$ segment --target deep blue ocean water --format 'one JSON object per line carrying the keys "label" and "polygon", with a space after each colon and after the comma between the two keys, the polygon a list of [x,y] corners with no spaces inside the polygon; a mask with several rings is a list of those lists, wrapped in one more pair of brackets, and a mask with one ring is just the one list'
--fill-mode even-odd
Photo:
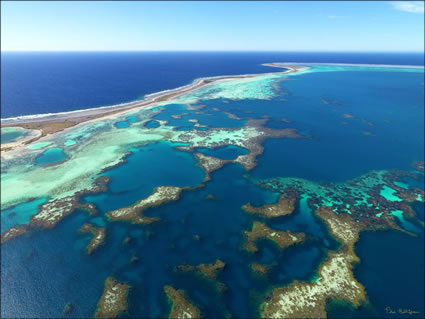
{"label": "deep blue ocean water", "polygon": [[231,53],[221,52],[101,52],[93,53],[85,52],[69,53],[65,52],[59,53],[31,53],[1,52],[1,119],[23,115],[68,111],[122,103],[139,99],[147,94],[186,85],[197,77],[251,73],[273,72],[277,69],[261,66],[262,63],[275,62],[317,62],[340,63],[386,64],[424,65],[424,55],[412,53],[322,53],[290,52],[286,53],[272,52]]}
{"label": "deep blue ocean water", "polygon": [[[128,317],[167,317],[170,307],[162,289],[166,283],[184,290],[190,300],[208,317],[259,317],[258,307],[271,286],[287,284],[294,280],[308,280],[313,278],[328,249],[335,250],[338,245],[308,206],[305,198],[298,200],[294,214],[270,220],[245,213],[240,207],[249,201],[254,207],[277,201],[279,195],[258,187],[250,180],[282,176],[300,177],[316,182],[342,182],[372,170],[397,168],[411,170],[412,160],[423,160],[423,73],[363,72],[310,73],[279,83],[279,89],[289,95],[284,99],[280,96],[269,101],[249,100],[224,103],[221,99],[205,101],[204,114],[193,114],[180,105],[170,105],[155,117],[181,129],[194,129],[191,118],[214,127],[242,127],[246,120],[231,119],[214,109],[230,112],[242,118],[269,116],[268,127],[294,127],[310,139],[267,139],[255,169],[248,172],[240,165],[229,164],[211,174],[211,180],[203,187],[182,192],[181,200],[146,209],[144,215],[159,217],[160,222],[149,225],[135,225],[119,222],[108,222],[104,216],[106,211],[131,204],[151,193],[154,187],[162,185],[195,186],[202,182],[205,175],[190,152],[177,151],[175,143],[161,142],[130,149],[125,163],[101,173],[111,178],[108,191],[84,197],[86,201],[97,204],[100,213],[91,216],[81,211],[72,214],[50,230],[32,231],[2,246],[1,261],[2,317],[61,317],[66,303],[71,302],[75,308],[69,317],[91,317],[95,311],[106,277],[111,276],[131,284]],[[399,64],[423,64],[423,55],[369,54],[354,54],[202,53],[104,53],[50,54],[10,55],[11,64],[1,71],[15,76],[15,82],[2,81],[2,108],[11,112],[8,116],[69,110],[130,101],[152,92],[183,85],[200,76],[276,71],[258,64],[275,61],[300,61]],[[363,233],[355,248],[362,262],[354,267],[355,276],[366,288],[373,305],[350,312],[348,305],[330,306],[329,317],[384,316],[384,306],[404,307],[423,312],[423,232],[416,238],[394,232]],[[254,220],[265,222],[270,228],[307,233],[308,241],[283,251],[267,239],[258,241],[259,253],[253,254],[240,249],[245,239],[242,231],[250,229]],[[212,263],[219,258],[227,264],[217,279],[228,287],[220,294],[215,284],[191,273],[183,274],[173,269],[180,264]],[[2,230],[9,226],[28,222],[29,216],[45,199],[37,199],[2,212]],[[86,222],[106,227],[107,239],[91,256],[87,256],[86,247],[92,237],[77,230]],[[213,150],[198,148],[204,153],[228,159],[244,153],[243,149],[227,147]],[[266,277],[255,274],[250,268],[252,262],[275,266]],[[137,118],[129,117],[115,125],[117,130],[126,130]],[[423,187],[423,180],[405,179],[406,184]],[[423,203],[413,206],[423,220]],[[322,103],[324,98],[341,101],[339,105]],[[191,116],[178,119],[170,117],[188,111]],[[356,119],[344,119],[343,113],[355,114]],[[133,237],[129,245],[121,244],[126,236]],[[133,256],[140,258],[138,264],[129,263]],[[288,123],[279,120],[284,116],[292,122]],[[365,135],[364,131],[373,132],[373,136]],[[155,121],[146,125],[155,127]],[[28,89],[33,93],[23,94]]]}

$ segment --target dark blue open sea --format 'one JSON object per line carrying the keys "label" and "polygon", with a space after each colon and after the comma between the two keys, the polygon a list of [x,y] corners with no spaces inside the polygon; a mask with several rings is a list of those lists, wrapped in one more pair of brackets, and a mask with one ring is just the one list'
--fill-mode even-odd
{"label": "dark blue open sea", "polygon": [[262,53],[257,52],[247,53],[173,52],[130,52],[114,53],[110,52],[48,53],[34,53],[1,52],[1,118],[6,118],[26,115],[68,111],[123,103],[140,99],[147,94],[178,87],[189,83],[198,77],[270,72],[277,70],[260,65],[263,63],[278,62],[310,62],[411,65],[424,65],[424,53],[383,53]]}
{"label": "dark blue open sea", "polygon": [[[98,213],[91,217],[81,209],[66,217],[53,228],[34,230],[1,245],[1,318],[88,318],[94,315],[107,276],[131,284],[128,312],[123,315],[135,318],[165,318],[172,309],[162,288],[167,284],[185,290],[187,298],[200,309],[204,317],[256,318],[260,316],[260,305],[272,287],[288,285],[295,280],[312,281],[329,250],[335,250],[340,246],[305,201],[297,201],[294,214],[268,220],[245,212],[240,208],[248,202],[255,206],[276,202],[280,194],[258,186],[254,181],[278,177],[302,178],[310,183],[343,183],[374,170],[413,170],[412,162],[424,160],[424,72],[372,71],[364,70],[356,72],[314,72],[297,75],[275,84],[279,95],[269,99],[205,99],[200,102],[204,108],[193,110],[182,104],[167,104],[159,114],[154,114],[145,127],[154,129],[161,122],[172,130],[194,130],[193,118],[211,128],[242,128],[249,119],[269,119],[265,126],[271,128],[294,128],[309,139],[273,138],[265,140],[263,153],[257,157],[258,166],[249,171],[237,163],[230,163],[211,173],[211,179],[201,187],[183,192],[180,199],[147,209],[144,215],[161,218],[159,222],[145,225],[109,221],[105,216],[106,211],[130,205],[151,194],[155,187],[165,185],[192,187],[201,184],[206,175],[191,152],[176,151],[178,144],[165,139],[148,145],[132,145],[121,164],[102,171],[100,175],[110,177],[107,190],[83,196],[81,200],[97,205]],[[68,111],[129,102],[154,92],[176,88],[204,76],[273,72],[279,70],[260,65],[269,62],[310,62],[415,65],[424,65],[424,55],[409,53],[175,53],[1,53],[1,118]],[[421,318],[424,314],[424,228],[415,220],[416,236],[393,230],[362,233],[354,249],[361,261],[354,265],[353,274],[365,287],[369,302],[357,309],[337,301],[330,302],[327,309],[329,318],[387,317],[386,307],[419,311],[410,318]],[[276,230],[307,233],[308,241],[281,251],[271,240],[259,240],[256,254],[240,249],[246,239],[243,233],[259,220]],[[13,165],[33,165],[31,169],[44,165],[48,171],[60,168],[48,164],[72,161],[80,144],[99,148],[89,134],[74,138],[68,145],[57,137],[56,145],[35,158],[33,163],[21,161],[7,165],[2,173],[14,174]],[[6,209],[1,214],[2,231],[17,224],[25,224],[49,198],[46,194]],[[189,272],[175,272],[176,265],[214,263],[218,258],[227,264],[215,282]],[[77,230],[86,222],[106,229],[106,242],[91,255],[87,255],[86,248],[92,237]],[[234,145],[214,149],[199,146],[195,151],[230,160],[247,153],[246,149]],[[142,125],[138,114],[110,125],[111,132],[137,131]],[[260,275],[251,269],[251,263],[267,264],[271,268],[267,275]],[[417,180],[403,180],[409,187],[425,188],[422,174]],[[423,222],[424,203],[415,203],[412,207]],[[72,313],[64,314],[66,303],[72,303]],[[123,241],[128,235],[133,239],[125,246]],[[219,290],[217,282],[223,283],[227,289]],[[134,256],[140,259],[136,264],[129,262]],[[355,118],[343,118],[346,113],[354,114]],[[324,98],[338,103],[323,103]]]}

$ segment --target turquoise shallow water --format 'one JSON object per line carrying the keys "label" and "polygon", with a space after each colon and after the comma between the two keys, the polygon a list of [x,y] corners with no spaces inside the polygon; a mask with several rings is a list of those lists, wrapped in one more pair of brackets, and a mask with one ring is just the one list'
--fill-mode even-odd
{"label": "turquoise shallow water", "polygon": [[17,205],[2,211],[1,214],[1,231],[2,233],[9,228],[16,225],[24,225],[28,223],[30,219],[30,217],[38,212],[38,206],[46,202],[48,198],[41,198]]}
{"label": "turquoise shallow water", "polygon": [[[107,191],[84,196],[83,201],[95,204],[100,212],[92,216],[82,211],[76,211],[50,230],[34,230],[3,245],[1,253],[2,317],[62,317],[64,306],[70,301],[75,307],[69,317],[92,317],[103,290],[104,279],[112,275],[118,280],[128,282],[132,287],[129,297],[128,317],[166,317],[171,309],[162,287],[168,285],[185,290],[188,299],[199,307],[204,317],[258,317],[260,305],[272,287],[288,285],[295,280],[312,281],[328,250],[338,250],[340,246],[329,234],[325,226],[309,207],[306,195],[300,194],[294,214],[270,220],[244,212],[241,207],[249,202],[255,206],[276,202],[280,195],[259,187],[251,181],[267,178],[291,176],[318,182],[343,182],[373,170],[398,168],[411,171],[413,160],[423,160],[423,73],[361,71],[357,72],[321,72],[299,75],[292,80],[274,83],[275,94],[272,98],[232,100],[223,98],[206,99],[195,103],[190,110],[183,104],[165,105],[163,111],[153,117],[157,120],[168,121],[165,126],[176,131],[208,130],[221,128],[238,129],[244,126],[248,119],[270,119],[265,125],[270,128],[294,128],[309,138],[301,139],[268,139],[263,143],[264,152],[257,157],[258,166],[248,172],[241,165],[233,163],[211,173],[211,179],[199,188],[183,191],[179,200],[147,209],[144,215],[161,218],[159,222],[148,225],[134,225],[124,222],[110,222],[104,216],[107,211],[130,205],[151,194],[155,187],[165,185],[185,187],[195,187],[203,182],[205,174],[191,152],[176,150],[181,144],[162,141],[141,146],[125,144],[126,155],[123,162],[96,175],[110,177]],[[363,233],[355,249],[362,262],[354,267],[355,276],[365,287],[372,305],[351,311],[348,305],[330,305],[329,317],[385,316],[384,306],[409,307],[423,312],[423,226],[413,223],[419,238],[396,232]],[[243,232],[251,229],[253,221],[261,221],[273,229],[307,233],[307,241],[283,251],[270,240],[259,240],[257,254],[240,249],[246,240]],[[46,198],[37,198],[2,211],[2,232],[13,225],[26,224]],[[227,264],[214,283],[194,274],[175,271],[176,266],[186,264],[214,263],[218,258]],[[106,229],[107,241],[89,257],[85,252],[91,236],[77,231],[85,221]],[[141,125],[153,130],[161,126],[158,121],[152,120],[142,124],[138,116],[128,116],[110,122],[116,135]],[[53,148],[43,150],[47,143],[35,147],[40,154],[35,161],[39,166],[59,162],[67,158],[63,150],[53,143]],[[197,147],[195,151],[225,159],[232,159],[248,153],[246,149],[234,146],[213,148]],[[71,137],[61,140],[73,156],[72,148],[91,141],[92,135],[85,132],[84,140]],[[259,263],[271,267],[267,276],[252,272],[250,263]],[[403,187],[423,187],[423,180],[402,179]],[[415,204],[414,209],[423,221],[423,204]],[[126,236],[133,237],[129,245],[121,244]],[[227,288],[223,293],[216,288],[222,282]],[[140,258],[138,263],[129,263],[133,256]],[[354,118],[347,117],[343,114],[352,114]]]}
{"label": "turquoise shallow water", "polygon": [[129,123],[126,121],[119,121],[114,124],[117,128],[125,128],[129,127]]}
{"label": "turquoise shallow water", "polygon": [[[186,110],[183,105],[176,104],[172,105],[168,105],[166,109],[154,117],[155,119],[168,121],[167,125],[172,126],[188,128],[194,128],[194,124],[193,120],[197,120],[202,125],[206,125],[212,128],[237,128],[241,127],[245,124],[245,120],[232,118],[232,115],[221,112],[224,110],[220,107],[224,104],[222,99],[215,100],[203,100],[201,106],[198,111]],[[172,117],[173,116],[184,114],[179,118]]]}

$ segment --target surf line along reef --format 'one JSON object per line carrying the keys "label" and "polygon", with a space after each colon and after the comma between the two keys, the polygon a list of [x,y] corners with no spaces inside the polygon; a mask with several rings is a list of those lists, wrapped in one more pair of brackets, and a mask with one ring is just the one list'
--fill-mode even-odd
{"label": "surf line along reef", "polygon": [[[326,317],[326,303],[330,298],[343,299],[357,306],[367,300],[367,291],[353,275],[352,268],[359,260],[354,251],[359,232],[366,230],[395,229],[414,236],[415,232],[399,225],[421,224],[410,204],[424,201],[424,191],[418,188],[403,188],[399,182],[404,178],[419,179],[424,163],[414,163],[415,171],[375,171],[341,184],[318,184],[305,179],[284,177],[256,180],[249,177],[249,173],[257,164],[257,157],[263,153],[265,139],[283,139],[306,140],[313,137],[292,127],[285,117],[284,127],[274,128],[267,125],[270,119],[266,116],[260,118],[229,109],[213,108],[207,103],[218,100],[224,105],[250,100],[269,101],[280,93],[276,83],[298,75],[314,71],[315,67],[289,67],[291,72],[286,72],[200,80],[192,87],[153,96],[148,104],[141,103],[130,107],[108,109],[106,116],[91,110],[85,115],[59,116],[40,121],[9,123],[10,128],[14,125],[41,132],[2,146],[2,175],[1,192],[2,222],[4,212],[18,211],[35,200],[45,200],[24,219],[18,219],[2,232],[1,245],[29,236],[41,229],[53,228],[66,217],[78,209],[88,212],[87,218],[99,217],[104,225],[100,226],[87,222],[76,231],[92,236],[85,252],[92,258],[105,247],[110,223],[129,223],[142,227],[162,222],[162,217],[150,216],[149,211],[156,207],[179,202],[185,193],[195,192],[213,180],[211,173],[231,164],[241,165],[247,173],[246,180],[254,186],[280,195],[275,203],[267,202],[262,207],[248,201],[240,208],[246,215],[262,221],[253,221],[251,228],[241,232],[243,239],[240,248],[245,254],[255,254],[263,241],[270,242],[282,251],[300,245],[309,240],[309,235],[301,232],[280,231],[267,224],[272,219],[291,216],[300,201],[304,200],[340,244],[337,249],[330,251],[318,270],[318,278],[314,281],[295,281],[286,286],[272,288],[265,296],[259,310],[264,317],[300,317],[305,316]],[[147,194],[116,208],[106,210],[87,200],[91,196],[106,194],[113,190],[113,179],[107,173],[129,164],[131,157],[144,147],[159,143],[191,158],[205,172],[199,182],[189,186],[157,185]],[[132,292],[132,283],[119,281],[112,273],[105,281],[103,294],[97,304],[96,317],[115,317],[128,311],[128,297]],[[165,284],[162,290],[171,305],[170,316],[202,317],[202,309],[190,300],[190,294],[173,284]],[[174,273],[189,272],[218,282],[227,262],[218,259],[214,262],[177,266]],[[202,148],[213,151],[230,145],[248,151],[230,158],[222,158],[201,152]],[[59,149],[65,156],[40,163],[37,159],[52,148]],[[254,262],[251,267],[266,277],[268,268]],[[209,119],[214,117],[229,124],[227,128]],[[161,116],[171,111],[175,112],[163,120]],[[227,290],[223,284],[218,291]],[[218,200],[210,197],[212,203]]]}

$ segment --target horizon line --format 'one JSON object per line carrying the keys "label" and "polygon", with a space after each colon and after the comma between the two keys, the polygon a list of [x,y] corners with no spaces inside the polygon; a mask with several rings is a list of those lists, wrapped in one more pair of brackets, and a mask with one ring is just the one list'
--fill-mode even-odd
{"label": "horizon line", "polygon": [[63,52],[72,53],[125,53],[150,53],[159,52],[166,53],[164,52],[175,53],[242,53],[406,53],[425,54],[425,51],[361,51],[339,50],[331,51],[333,50],[319,50],[315,51],[295,50],[0,50],[0,53],[65,53]]}
{"label": "horizon line", "polygon": [[348,52],[352,53],[361,52],[370,53],[374,52],[385,53],[401,52],[410,53],[425,53],[425,49],[424,51],[411,50],[409,51],[397,50],[389,50],[385,51],[373,50],[369,51],[365,50],[272,50],[234,50],[199,50],[195,49],[181,50],[170,50],[166,49],[162,50],[126,50],[127,49],[119,50],[72,50],[74,49],[66,50],[9,50],[0,50],[0,52],[63,52],[307,52],[305,53],[312,52]]}

